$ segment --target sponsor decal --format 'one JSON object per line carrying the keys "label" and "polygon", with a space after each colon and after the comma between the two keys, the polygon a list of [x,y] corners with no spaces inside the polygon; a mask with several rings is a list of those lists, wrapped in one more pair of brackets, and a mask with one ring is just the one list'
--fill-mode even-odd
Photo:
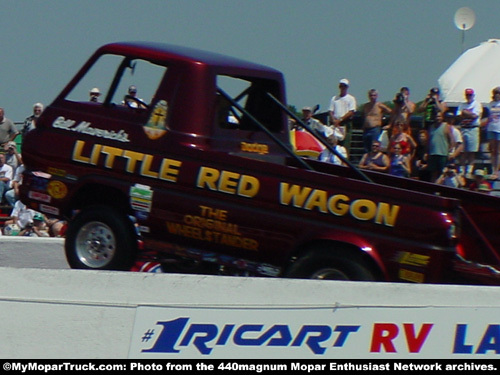
{"label": "sponsor decal", "polygon": [[55,128],[79,133],[97,137],[102,138],[113,140],[121,142],[130,142],[128,134],[123,130],[116,131],[112,130],[101,129],[92,127],[90,122],[82,121],[77,124],[76,121],[70,119],[66,119],[62,116],[58,116],[54,121],[52,125]]}
{"label": "sponsor decal", "polygon": [[59,169],[51,167],[47,168],[48,173],[51,173],[49,174],[57,176],[61,177],[65,177],[67,173],[66,170]]}
{"label": "sponsor decal", "polygon": [[50,203],[52,198],[51,197],[50,195],[34,191],[29,191],[28,193],[28,197],[31,199],[47,203]]}
{"label": "sponsor decal", "polygon": [[147,123],[143,128],[145,132],[149,139],[155,140],[161,137],[167,133],[167,125],[168,105],[165,100],[159,100],[155,106]]}
{"label": "sponsor decal", "polygon": [[60,211],[58,208],[44,204],[40,204],[39,207],[40,211],[53,215],[59,216],[60,215]]}
{"label": "sponsor decal", "polygon": [[47,187],[47,191],[51,197],[55,198],[56,199],[61,199],[65,198],[68,192],[68,189],[66,185],[60,181],[56,180],[53,180],[48,183]]}
{"label": "sponsor decal", "polygon": [[45,179],[50,179],[52,176],[50,174],[40,171],[34,171],[33,174],[34,176],[39,177]]}
{"label": "sponsor decal", "polygon": [[150,186],[140,184],[136,184],[130,187],[130,202],[133,210],[138,211],[150,213],[151,211],[153,196],[153,192]]}
{"label": "sponsor decal", "polygon": [[423,283],[425,280],[425,276],[423,273],[419,272],[412,271],[405,269],[400,269],[398,275],[401,280],[403,280],[418,283]]}
{"label": "sponsor decal", "polygon": [[419,266],[424,267],[428,265],[430,260],[430,256],[417,254],[408,252],[400,252],[398,259],[398,263],[406,265]]}
{"label": "sponsor decal", "polygon": [[139,306],[136,313],[129,354],[131,358],[350,358],[458,358],[500,358],[500,309],[496,307],[425,307],[403,306],[371,307],[367,306],[324,308],[238,308],[204,307],[186,308]]}
{"label": "sponsor decal", "polygon": [[245,152],[263,154],[268,154],[269,152],[269,148],[267,144],[251,143],[241,142],[240,145],[241,151]]}

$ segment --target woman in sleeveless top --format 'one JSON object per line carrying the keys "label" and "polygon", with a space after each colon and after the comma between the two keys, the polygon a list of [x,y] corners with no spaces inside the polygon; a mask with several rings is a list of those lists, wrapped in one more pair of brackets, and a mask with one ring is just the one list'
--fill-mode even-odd
{"label": "woman in sleeveless top", "polygon": [[396,176],[403,177],[409,177],[411,171],[410,164],[410,160],[408,156],[402,154],[402,148],[400,144],[395,144],[392,150],[392,154],[390,159],[389,174]]}
{"label": "woman in sleeveless top", "polygon": [[412,136],[404,132],[403,129],[405,123],[403,119],[401,118],[395,122],[393,127],[391,136],[389,140],[389,150],[392,150],[396,144],[400,144],[402,149],[402,155],[412,155],[417,145],[415,141]]}

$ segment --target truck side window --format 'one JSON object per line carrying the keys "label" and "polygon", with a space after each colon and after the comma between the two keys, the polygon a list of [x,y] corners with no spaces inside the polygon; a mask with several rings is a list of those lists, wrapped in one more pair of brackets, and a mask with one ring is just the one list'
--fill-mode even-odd
{"label": "truck side window", "polygon": [[260,131],[260,128],[251,117],[255,118],[259,122],[273,132],[279,132],[281,129],[281,118],[282,114],[280,108],[267,96],[268,92],[278,97],[276,83],[271,81],[260,79],[251,79],[247,80],[240,77],[218,76],[217,81],[218,89],[229,95],[245,111],[241,111],[230,101],[218,93],[216,100],[216,123],[221,127],[227,129],[236,129],[252,131]]}

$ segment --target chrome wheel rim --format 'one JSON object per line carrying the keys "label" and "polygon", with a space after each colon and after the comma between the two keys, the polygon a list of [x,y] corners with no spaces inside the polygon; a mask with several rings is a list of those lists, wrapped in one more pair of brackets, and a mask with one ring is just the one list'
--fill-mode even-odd
{"label": "chrome wheel rim", "polygon": [[110,227],[102,222],[93,221],[86,224],[80,229],[76,238],[76,254],[82,264],[90,268],[102,268],[109,264],[113,258],[116,252],[116,239]]}

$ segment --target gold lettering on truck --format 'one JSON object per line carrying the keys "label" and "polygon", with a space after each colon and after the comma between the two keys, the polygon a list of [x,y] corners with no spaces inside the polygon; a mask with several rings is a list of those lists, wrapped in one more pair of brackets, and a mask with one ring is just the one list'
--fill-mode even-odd
{"label": "gold lettering on truck", "polygon": [[196,187],[229,194],[252,198],[259,192],[260,182],[256,177],[248,175],[242,175],[238,173],[207,167],[201,167],[196,182]]}
{"label": "gold lettering on truck", "polygon": [[171,234],[179,236],[191,238],[207,242],[239,248],[246,250],[255,251],[259,251],[259,242],[252,238],[246,237],[241,233],[238,224],[228,221],[228,211],[207,206],[200,205],[198,214],[193,215],[189,214],[184,215],[182,223],[166,221],[166,225],[167,231]]}
{"label": "gold lettering on truck", "polygon": [[72,154],[72,160],[80,163],[94,165],[100,165],[108,169],[116,169],[117,159],[121,158],[126,161],[124,171],[130,173],[135,173],[145,177],[163,180],[176,183],[182,162],[177,160],[165,158],[161,160],[159,170],[153,168],[155,157],[154,155],[147,154],[99,144],[92,144],[92,147],[88,153],[84,152],[86,142],[78,139],[75,143]]}
{"label": "gold lettering on truck", "polygon": [[337,194],[329,195],[328,191],[298,185],[281,182],[280,187],[280,204],[286,206],[291,206],[309,211],[316,210],[322,213],[338,216],[344,216],[348,214],[357,220],[364,221],[372,221],[377,224],[393,227],[396,222],[400,206],[391,204],[384,202],[377,202],[367,199],[358,199],[352,200],[347,195],[341,194]]}

